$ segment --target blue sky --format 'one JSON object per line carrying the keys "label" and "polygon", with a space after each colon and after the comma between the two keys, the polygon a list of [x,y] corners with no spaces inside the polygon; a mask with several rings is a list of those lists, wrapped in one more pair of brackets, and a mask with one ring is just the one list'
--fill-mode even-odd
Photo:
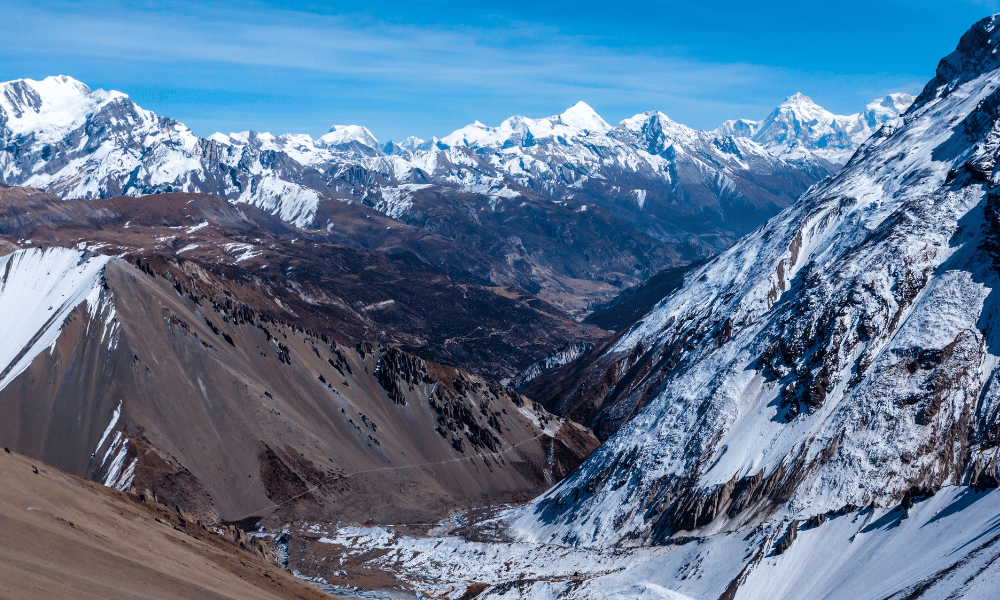
{"label": "blue sky", "polygon": [[727,118],[762,118],[788,95],[800,91],[832,111],[843,114],[859,111],[868,101],[891,91],[918,92],[970,24],[1000,9],[1000,1],[841,1],[836,3],[612,0],[608,1],[492,2],[439,0],[428,2],[217,2],[213,0],[152,2],[0,1],[0,24],[5,38],[0,50],[0,80],[61,74],[74,76],[92,87],[122,90],[145,108],[182,121],[199,134],[247,130],[323,134],[331,124],[364,124],[382,141],[446,134],[477,119],[493,126],[512,114],[540,117],[558,113],[582,99],[611,122],[654,108],[689,126],[712,129]]}

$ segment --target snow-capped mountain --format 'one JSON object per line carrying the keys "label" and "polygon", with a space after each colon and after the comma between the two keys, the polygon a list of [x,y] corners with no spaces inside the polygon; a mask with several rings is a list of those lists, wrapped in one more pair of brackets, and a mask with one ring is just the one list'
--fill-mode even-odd
{"label": "snow-capped mountain", "polygon": [[712,261],[687,275],[685,283],[621,336],[596,363],[614,383],[596,422],[615,435],[573,475],[522,515],[523,535],[539,541],[581,545],[662,544],[681,534],[745,530],[761,523],[799,522],[859,507],[891,507],[931,495],[947,486],[997,487],[997,428],[1000,415],[996,320],[1000,307],[994,290],[1000,287],[998,244],[1000,104],[1000,16],[976,24],[904,115],[891,121],[863,145],[839,175],[811,189],[794,205]]}
{"label": "snow-capped mountain", "polygon": [[301,227],[311,227],[321,198],[327,193],[350,198],[356,188],[351,178],[365,181],[371,177],[356,166],[349,177],[332,165],[333,149],[320,158],[309,156],[328,146],[352,151],[375,139],[362,128],[335,128],[315,146],[308,136],[275,136],[250,132],[236,134],[220,143],[218,134],[211,139],[198,138],[183,124],[142,109],[121,92],[94,91],[70,77],[60,76],[37,81],[17,80],[0,85],[0,137],[5,145],[0,157],[0,174],[8,185],[24,185],[52,191],[65,198],[92,198],[180,191],[215,193],[235,202],[248,202]]}
{"label": "snow-capped mountain", "polygon": [[[859,149],[839,174],[814,187],[788,209],[714,259],[689,271],[682,285],[608,345],[577,357],[560,369],[581,387],[607,382],[610,388],[596,423],[618,431],[571,476],[531,504],[486,515],[464,514],[468,536],[425,539],[382,527],[312,526],[306,531],[325,540],[311,555],[311,577],[332,576],[341,568],[387,569],[425,594],[501,599],[790,599],[899,600],[997,597],[1000,554],[1000,406],[998,332],[1000,265],[1000,17],[979,21],[938,66],[937,74],[903,115],[889,121]],[[359,563],[347,557],[373,556]]]}
{"label": "snow-capped mountain", "polygon": [[355,141],[370,147],[375,148],[379,146],[378,141],[366,127],[355,125],[334,125],[327,134],[320,137],[318,141],[318,145],[325,146],[335,146],[349,143]]}
{"label": "snow-capped mountain", "polygon": [[765,119],[759,122],[744,120],[725,122],[715,133],[749,138],[764,146],[771,154],[806,167],[823,169],[833,172],[848,161],[856,149],[885,123],[903,113],[913,103],[914,97],[903,93],[892,94],[868,104],[863,112],[846,116],[837,116],[817,105],[808,96],[798,93],[789,97]]}
{"label": "snow-capped mountain", "polygon": [[[830,116],[816,106],[804,112],[805,101],[780,109],[761,125],[747,121],[712,132],[696,131],[673,122],[658,112],[643,113],[612,127],[583,102],[556,116],[540,119],[513,117],[492,128],[477,122],[438,140],[407,139],[403,144],[381,144],[364,126],[336,126],[318,139],[298,134],[277,135],[252,131],[199,138],[182,124],[142,109],[120,92],[93,91],[74,79],[60,75],[40,81],[20,80],[4,83],[0,101],[0,135],[5,143],[0,159],[0,173],[7,185],[27,185],[53,191],[65,198],[144,194],[173,191],[214,193],[235,202],[248,202],[301,227],[326,227],[317,217],[323,199],[363,200],[399,220],[419,221],[420,209],[412,209],[417,184],[484,196],[493,210],[506,199],[525,194],[574,205],[610,208],[630,226],[667,242],[688,243],[694,240],[713,251],[722,249],[788,204],[827,171],[811,163],[803,171],[801,147],[823,154],[833,142],[826,129],[836,130],[837,156],[849,154],[875,127],[843,124],[844,118]],[[904,105],[903,101],[874,110],[866,123],[880,123]],[[798,127],[816,112],[823,117],[800,141]]]}

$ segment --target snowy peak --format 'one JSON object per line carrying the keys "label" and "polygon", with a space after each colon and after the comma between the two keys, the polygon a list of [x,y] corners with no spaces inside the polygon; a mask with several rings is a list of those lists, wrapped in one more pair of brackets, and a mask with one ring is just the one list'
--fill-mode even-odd
{"label": "snowy peak", "polygon": [[912,97],[907,94],[893,94],[870,103],[863,113],[844,116],[838,116],[816,104],[810,97],[797,93],[788,98],[763,121],[755,125],[751,138],[779,157],[803,163],[825,162],[834,165],[844,165],[857,148],[875,132],[881,125],[905,111],[912,103]]}
{"label": "snowy peak", "polygon": [[779,109],[783,107],[813,107],[822,110],[811,98],[799,92],[798,92],[786,98],[786,99],[779,107]]}
{"label": "snowy peak", "polygon": [[696,143],[699,133],[695,130],[672,121],[667,115],[659,111],[648,111],[624,120],[609,133],[610,136],[640,148],[652,155],[657,155],[662,153],[676,142],[681,141],[690,144]]}
{"label": "snowy peak", "polygon": [[817,105],[812,99],[800,93],[789,97],[772,112],[760,125],[757,134],[765,139],[773,139],[804,131],[818,131],[823,128],[830,127],[837,118],[834,114]]}
{"label": "snowy peak", "polygon": [[903,93],[893,93],[871,103],[866,108],[871,109],[881,108],[888,110],[893,110],[897,113],[901,113],[908,109],[913,104],[915,97],[909,94]]}
{"label": "snowy peak", "polygon": [[380,145],[378,141],[368,129],[362,126],[356,125],[333,125],[327,134],[321,136],[316,144],[320,146],[332,146],[346,144],[353,142],[358,142],[372,148],[378,148]]}
{"label": "snowy peak", "polygon": [[411,136],[398,145],[405,150],[412,152],[429,149],[437,143],[437,138],[432,138],[429,142],[415,136]]}
{"label": "snowy peak", "polygon": [[914,103],[918,107],[944,95],[963,84],[973,80],[984,74],[1000,69],[1000,54],[997,49],[1000,45],[1000,31],[997,26],[1000,21],[1000,14],[985,18],[978,22],[962,36],[956,50],[941,60],[938,65],[935,76],[925,87]]}
{"label": "snowy peak", "polygon": [[15,135],[35,134],[44,139],[59,137],[63,132],[80,126],[87,117],[109,101],[128,97],[119,92],[92,91],[88,86],[70,77],[61,75],[47,77],[40,81],[21,79],[0,84],[0,124]]}
{"label": "snowy peak", "polygon": [[513,116],[505,120],[497,127],[489,127],[478,121],[464,127],[444,137],[441,141],[449,146],[488,147],[531,146],[542,140],[554,140],[569,143],[574,139],[585,137],[594,134],[604,134],[612,128],[588,105],[581,101],[560,114],[545,118],[535,119],[522,116]]}
{"label": "snowy peak", "polygon": [[713,132],[720,137],[730,136],[744,138],[751,138],[756,133],[759,123],[748,119],[737,119],[735,120],[727,120]]}
{"label": "snowy peak", "polygon": [[44,110],[91,94],[92,90],[84,84],[68,76],[61,75],[47,77],[41,81],[37,81],[29,79],[20,79],[7,82],[0,85],[3,90],[3,104],[17,111],[38,113]]}
{"label": "snowy peak", "polygon": [[903,93],[895,93],[874,101],[867,105],[865,110],[862,114],[862,120],[865,125],[873,131],[877,129],[890,120],[895,118],[905,112],[914,103],[914,98],[912,95]]}
{"label": "snowy peak", "polygon": [[580,101],[557,117],[560,123],[569,127],[587,132],[602,132],[611,129],[610,125],[593,110],[589,105],[582,101]]}

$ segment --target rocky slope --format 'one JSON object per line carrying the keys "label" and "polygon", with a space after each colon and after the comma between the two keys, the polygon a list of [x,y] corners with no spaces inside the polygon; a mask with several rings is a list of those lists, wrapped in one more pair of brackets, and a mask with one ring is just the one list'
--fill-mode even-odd
{"label": "rocky slope", "polygon": [[[272,317],[321,333],[343,344],[370,341],[400,346],[431,360],[460,367],[499,380],[511,376],[573,340],[598,340],[605,334],[594,327],[581,326],[561,310],[517,288],[493,286],[486,278],[451,266],[455,263],[486,265],[459,246],[423,230],[402,226],[376,214],[332,232],[301,232],[251,206],[229,203],[218,197],[175,193],[136,198],[124,197],[86,201],[68,201],[28,188],[0,188],[0,234],[14,247],[46,246],[87,247],[98,253],[122,257],[171,272],[191,289],[209,296],[231,298]],[[422,261],[415,251],[430,258]]]}
{"label": "rocky slope", "polygon": [[178,271],[154,266],[74,249],[22,249],[0,259],[0,330],[4,334],[6,355],[0,357],[0,404],[6,417],[0,425],[0,442],[16,451],[120,490],[148,491],[205,522],[264,520],[272,529],[291,519],[419,524],[439,519],[455,508],[526,499],[566,475],[597,445],[588,430],[555,417],[506,388],[455,369],[430,363],[395,348],[366,343],[343,347],[325,336],[274,318],[224,294],[210,298]]}
{"label": "rocky slope", "polygon": [[0,451],[0,520],[3,524],[3,535],[0,539],[0,575],[4,583],[3,597],[14,599],[69,597],[85,599],[116,598],[188,598],[321,599],[329,596],[292,576],[273,561],[277,559],[274,549],[231,528],[215,531],[148,497],[144,500],[69,475],[43,463],[13,453]]}

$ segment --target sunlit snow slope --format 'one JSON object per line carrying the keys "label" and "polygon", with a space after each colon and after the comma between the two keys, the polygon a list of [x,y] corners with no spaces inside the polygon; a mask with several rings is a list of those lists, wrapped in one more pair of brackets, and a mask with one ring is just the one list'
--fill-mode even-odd
{"label": "sunlit snow slope", "polygon": [[17,317],[0,319],[0,385],[0,390],[24,370],[31,361],[55,342],[70,312],[84,302],[92,315],[101,312],[105,313],[107,330],[93,333],[100,337],[114,335],[114,310],[102,309],[101,294],[101,280],[108,257],[81,257],[81,253],[70,249],[55,248],[47,250],[33,250],[9,254],[0,258],[0,314]]}

